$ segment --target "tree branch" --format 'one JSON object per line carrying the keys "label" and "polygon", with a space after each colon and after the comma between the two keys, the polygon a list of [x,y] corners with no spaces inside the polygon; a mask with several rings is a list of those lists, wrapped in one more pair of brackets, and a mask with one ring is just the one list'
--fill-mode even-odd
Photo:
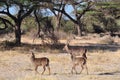
{"label": "tree branch", "polygon": [[22,17],[21,15],[21,20],[22,20],[26,17],[30,15],[33,11],[34,9],[35,11],[35,8],[39,5],[34,5],[28,10],[30,11],[27,11]]}
{"label": "tree branch", "polygon": [[87,7],[83,10],[81,14],[79,14],[78,19],[79,19],[88,11],[89,11],[92,5],[91,6],[91,1],[89,1]]}
{"label": "tree branch", "polygon": [[54,8],[53,9],[53,10],[63,13],[65,15],[71,20],[75,23],[77,23],[77,21],[70,16],[70,15],[65,12],[65,11]]}
{"label": "tree branch", "polygon": [[1,17],[0,18],[0,19],[3,23],[5,26],[4,28],[0,28],[0,30],[5,30],[7,27],[8,29],[8,27],[7,23],[13,27],[15,26],[8,20]]}

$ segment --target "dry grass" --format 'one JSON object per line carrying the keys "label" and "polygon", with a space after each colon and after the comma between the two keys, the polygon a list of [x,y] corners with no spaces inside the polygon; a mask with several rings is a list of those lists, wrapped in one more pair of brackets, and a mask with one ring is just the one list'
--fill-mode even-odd
{"label": "dry grass", "polygon": [[[62,53],[56,54],[42,53],[36,52],[35,56],[36,55],[38,57],[45,56],[49,58],[51,62],[50,61],[50,65],[52,73],[49,77],[48,72],[47,70],[44,75],[37,74],[36,76],[33,70],[33,66],[32,66],[28,55],[31,55],[29,54],[21,54],[20,52],[12,51],[8,51],[0,52],[0,72],[0,80],[119,80],[120,78],[119,76],[120,72],[120,63],[119,65],[120,57],[120,50],[119,50],[115,52],[111,52],[109,51],[101,53],[97,52],[93,52],[93,53],[90,52],[86,55],[88,55],[88,61],[89,75],[87,75],[85,69],[80,75],[70,74],[71,66],[72,66],[70,56],[71,55]],[[42,70],[41,66],[40,68],[39,66],[39,72],[43,71]],[[80,69],[78,66],[78,71],[80,71]]]}
{"label": "dry grass", "polygon": [[[65,53],[56,53],[55,51],[55,55],[53,52],[53,54],[49,53],[49,50],[47,53],[36,51],[35,52],[36,57],[40,57],[45,56],[49,58],[50,59],[51,75],[48,75],[48,71],[46,71],[44,75],[36,74],[35,73],[33,69],[34,69],[30,61],[30,55],[29,51],[7,50],[5,51],[0,51],[0,80],[120,80],[120,62],[119,64],[120,58],[120,50],[113,51],[103,50],[105,51],[101,50],[95,51],[97,50],[91,51],[90,50],[87,54],[88,58],[87,66],[88,65],[89,74],[88,76],[85,69],[82,73],[83,74],[77,74],[79,75],[74,74],[70,74],[72,64],[71,62],[70,55]],[[43,69],[40,66],[38,69],[39,72],[42,72]],[[28,39],[28,43],[31,43],[32,45],[32,40]],[[81,67],[77,67],[78,71],[79,73],[80,71]],[[38,41],[35,43],[37,44],[40,42]],[[23,39],[26,41],[27,41],[27,39]],[[76,43],[78,42],[73,42]]]}
{"label": "dry grass", "polygon": [[44,77],[40,75],[33,75],[35,76],[31,75],[32,76],[28,75],[24,75],[26,76],[24,78],[20,78],[16,80],[58,80],[52,76],[48,76]]}

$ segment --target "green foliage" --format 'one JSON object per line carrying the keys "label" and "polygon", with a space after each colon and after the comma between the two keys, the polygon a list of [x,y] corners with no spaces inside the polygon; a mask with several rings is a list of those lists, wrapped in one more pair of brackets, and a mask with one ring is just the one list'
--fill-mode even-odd
{"label": "green foliage", "polygon": [[82,18],[82,22],[84,25],[83,26],[85,31],[88,32],[94,32],[93,25],[92,27],[93,20],[95,23],[95,20],[97,24],[97,20],[88,13],[85,15],[84,16],[83,20]]}
{"label": "green foliage", "polygon": [[[116,32],[117,31],[120,29],[120,23],[118,19],[117,18],[119,15],[120,11],[120,7],[119,2],[117,3],[109,2],[105,3],[107,2],[100,2],[96,4],[96,9],[98,9],[97,11],[91,10],[87,12],[86,13],[83,17],[82,20],[83,25],[83,29],[88,32],[95,32],[95,29],[106,31]],[[37,24],[34,20],[36,19],[33,17],[28,17],[23,21],[22,22],[21,29],[27,32],[30,30],[35,29],[37,29]],[[74,33],[76,32],[76,28],[73,26],[75,26],[73,22],[69,20],[67,21],[66,21],[62,19],[61,23],[63,27],[60,29],[64,29],[62,30],[68,33]],[[38,12],[37,16],[38,16],[40,24],[41,30],[46,29],[47,21],[48,20],[52,22],[55,29],[55,22],[56,22],[54,19],[53,21],[51,17],[45,17],[40,13]],[[30,8],[31,7],[30,5],[32,2],[30,3],[31,0],[11,0],[11,2],[13,1],[17,1],[19,3],[24,3],[26,9],[27,11],[27,6],[26,6],[27,4]],[[77,6],[76,6],[79,14],[80,13],[81,13],[84,8],[88,5],[88,3],[85,3],[81,4]],[[6,29],[7,32],[11,32],[13,31],[13,27],[10,27]],[[12,19],[7,19],[11,21],[12,21],[13,24],[13,20]],[[102,10],[104,12],[102,12],[98,10]],[[43,9],[45,9],[44,7]]]}
{"label": "green foliage", "polygon": [[75,27],[74,29],[74,23],[70,21],[66,21],[66,22],[63,29],[65,32],[70,33],[74,32]]}
{"label": "green foliage", "polygon": [[114,18],[110,17],[106,17],[106,21],[107,20],[105,24],[106,24],[105,28],[107,31],[114,32],[118,31],[118,27],[116,23]]}
{"label": "green foliage", "polygon": [[21,26],[22,30],[24,30],[26,32],[30,31],[30,30],[38,28],[37,27],[37,26],[35,22],[33,17],[28,17],[26,18],[25,18]]}
{"label": "green foliage", "polygon": [[116,18],[119,16],[120,10],[120,6],[119,8],[120,4],[119,6],[118,3],[114,3],[108,2],[110,3],[100,2],[102,3],[97,3],[96,9],[98,9],[97,11],[93,11],[92,9],[92,11],[88,11],[84,16],[83,19],[84,29],[88,32],[96,32],[100,31],[98,32],[102,31],[100,32],[104,31],[103,32],[107,31],[112,32],[116,32],[120,30],[120,26],[119,21],[118,19],[120,18]]}
{"label": "green foliage", "polygon": [[[14,30],[13,26],[11,26],[8,24],[7,23],[8,26],[9,27],[4,30],[0,30],[1,35],[2,34],[6,33],[10,33],[14,31]],[[5,16],[1,16],[4,18],[9,20],[7,21],[11,21],[12,24],[13,22],[14,21],[10,18]],[[3,22],[1,20],[0,22],[0,28],[4,28],[5,26]]]}
{"label": "green foliage", "polygon": [[117,2],[101,2],[97,3],[98,8],[99,7],[106,8],[114,7],[115,8],[120,8],[120,2],[115,3]]}

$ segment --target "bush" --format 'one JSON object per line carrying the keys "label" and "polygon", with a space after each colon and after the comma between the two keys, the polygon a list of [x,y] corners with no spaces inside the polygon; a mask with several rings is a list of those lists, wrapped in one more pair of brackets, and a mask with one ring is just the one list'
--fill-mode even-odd
{"label": "bush", "polygon": [[70,33],[74,32],[74,25],[71,21],[67,21],[64,26],[63,31],[64,29],[64,32]]}

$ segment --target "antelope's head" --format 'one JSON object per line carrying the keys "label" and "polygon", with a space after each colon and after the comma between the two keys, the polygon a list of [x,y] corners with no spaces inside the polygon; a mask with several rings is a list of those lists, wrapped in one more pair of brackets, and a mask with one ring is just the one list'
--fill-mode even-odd
{"label": "antelope's head", "polygon": [[66,50],[67,52],[68,48],[68,44],[64,44],[66,45],[63,47],[63,50]]}
{"label": "antelope's head", "polygon": [[69,47],[68,47],[71,39],[67,39],[67,43],[65,45],[63,49],[65,51],[67,51],[67,53],[70,53]]}

